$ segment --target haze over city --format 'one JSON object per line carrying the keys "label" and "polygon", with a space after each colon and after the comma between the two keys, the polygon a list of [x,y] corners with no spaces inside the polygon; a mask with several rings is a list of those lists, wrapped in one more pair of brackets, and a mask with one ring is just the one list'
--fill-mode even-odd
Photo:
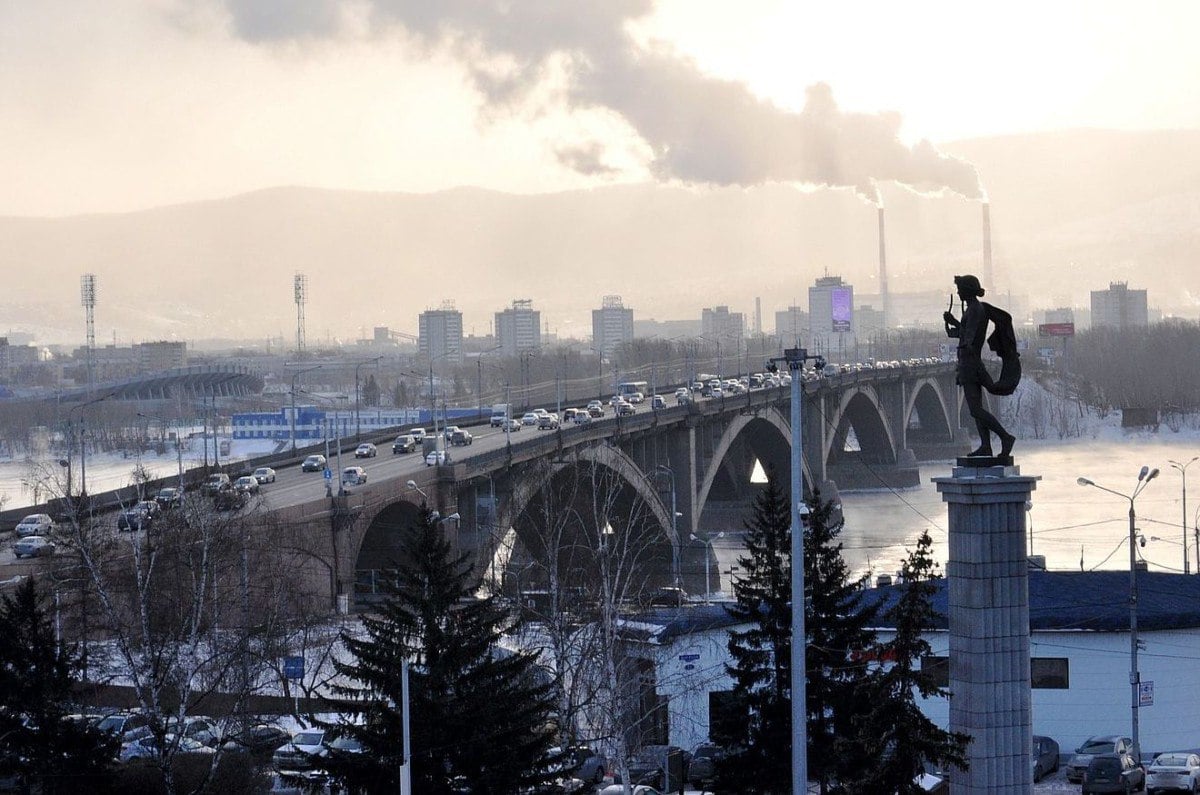
{"label": "haze over city", "polygon": [[1088,291],[1127,279],[1165,313],[1195,318],[1200,286],[1192,261],[1200,212],[1200,109],[1190,82],[1200,58],[1190,40],[1200,11],[1189,3],[1014,5],[974,9],[943,2],[914,9],[873,2],[817,9],[780,2],[729,4],[635,0],[599,4],[314,2],[284,10],[236,1],[8,4],[0,6],[0,88],[6,98],[0,225],[5,277],[0,326],[44,342],[80,343],[79,274],[98,276],[97,337],[105,341],[290,336],[292,275],[309,276],[309,336],[354,339],[377,324],[413,331],[419,311],[452,297],[475,333],[487,333],[491,315],[517,298],[531,298],[551,328],[564,336],[586,336],[589,312],[605,294],[620,293],[640,318],[697,318],[701,307],[724,304],[748,313],[759,296],[765,313],[799,302],[818,275],[841,274],[863,295],[877,292],[875,204],[886,206],[891,290],[948,289],[951,274],[980,268],[980,200],[991,199],[996,265],[994,291],[1025,294],[1033,307],[1084,305]]}

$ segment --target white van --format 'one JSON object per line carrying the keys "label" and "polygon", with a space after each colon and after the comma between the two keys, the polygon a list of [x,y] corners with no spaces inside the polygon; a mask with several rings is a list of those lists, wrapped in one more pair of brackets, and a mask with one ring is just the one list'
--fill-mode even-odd
{"label": "white van", "polygon": [[497,427],[503,427],[509,416],[509,404],[493,404],[490,420],[490,426],[494,428]]}

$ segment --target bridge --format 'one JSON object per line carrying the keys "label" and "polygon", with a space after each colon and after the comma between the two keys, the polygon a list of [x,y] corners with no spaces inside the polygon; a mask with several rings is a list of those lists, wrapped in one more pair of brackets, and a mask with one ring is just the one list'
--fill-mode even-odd
{"label": "bridge", "polygon": [[129,378],[100,383],[90,387],[82,386],[55,393],[54,399],[62,403],[82,401],[103,395],[106,399],[135,401],[150,400],[219,398],[237,396],[242,397],[263,392],[263,379],[260,373],[241,365],[193,365],[137,375]]}
{"label": "bridge", "polygon": [[[707,554],[696,534],[742,527],[752,500],[764,484],[751,481],[757,465],[786,485],[790,478],[789,387],[754,390],[733,397],[704,399],[656,410],[643,403],[636,414],[543,432],[529,427],[520,432],[482,429],[471,446],[449,448],[445,465],[426,466],[418,454],[390,456],[390,439],[380,439],[380,457],[364,461],[369,482],[340,496],[327,494],[318,476],[301,474],[290,466],[266,495],[280,543],[303,552],[301,568],[342,608],[371,601],[380,591],[384,571],[401,553],[401,538],[424,504],[436,512],[455,548],[469,557],[482,581],[493,588],[528,590],[546,587],[544,556],[555,549],[564,575],[584,578],[595,563],[597,548],[618,544],[652,573],[648,585],[679,583],[682,571],[705,571],[692,557]],[[954,383],[954,364],[932,364],[891,369],[865,370],[804,382],[802,439],[805,492],[912,486],[919,481],[919,461],[951,458],[968,448],[961,394]],[[684,588],[701,590],[684,576]]]}

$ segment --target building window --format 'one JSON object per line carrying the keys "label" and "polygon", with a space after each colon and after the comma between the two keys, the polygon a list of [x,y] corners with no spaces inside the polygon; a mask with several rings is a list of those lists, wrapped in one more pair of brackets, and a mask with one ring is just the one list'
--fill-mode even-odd
{"label": "building window", "polygon": [[931,684],[937,687],[945,688],[949,686],[949,659],[945,656],[926,656],[921,658],[921,671],[929,675]]}
{"label": "building window", "polygon": [[1033,657],[1031,661],[1031,685],[1033,689],[1069,689],[1069,658],[1041,658]]}

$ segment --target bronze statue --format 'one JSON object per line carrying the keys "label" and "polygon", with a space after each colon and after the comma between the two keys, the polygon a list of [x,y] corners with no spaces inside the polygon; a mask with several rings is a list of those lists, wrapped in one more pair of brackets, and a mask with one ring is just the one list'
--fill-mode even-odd
{"label": "bronze statue", "polygon": [[[958,296],[963,305],[961,322],[948,309],[943,316],[947,336],[958,339],[956,381],[962,387],[965,401],[975,422],[980,439],[980,446],[970,453],[971,457],[992,457],[991,433],[1001,440],[1000,457],[1010,457],[1015,439],[983,405],[983,389],[995,395],[1009,395],[1014,392],[1021,375],[1019,358],[1011,314],[979,300],[985,293],[977,277],[970,275],[954,276]],[[985,339],[991,349],[1001,358],[1002,367],[999,379],[993,379],[982,363],[982,351]],[[995,326],[994,332],[988,337],[987,328],[989,321]]]}

